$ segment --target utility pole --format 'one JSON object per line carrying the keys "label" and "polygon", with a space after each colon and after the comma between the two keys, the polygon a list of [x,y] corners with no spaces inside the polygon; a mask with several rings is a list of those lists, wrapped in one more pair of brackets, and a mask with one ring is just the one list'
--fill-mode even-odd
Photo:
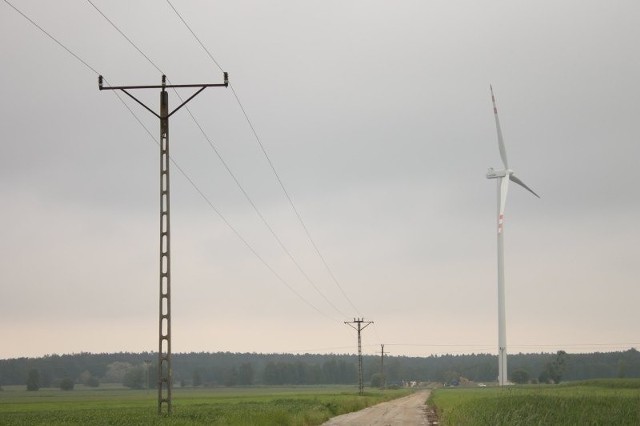
{"label": "utility pole", "polygon": [[149,393],[150,387],[150,373],[149,368],[151,364],[151,360],[146,360],[144,361],[146,373],[146,384],[147,394]]}
{"label": "utility pole", "polygon": [[[162,75],[162,85],[128,86],[103,86],[103,76],[99,75],[99,90],[119,90],[126,94],[154,115],[160,120],[160,253],[159,334],[158,367],[158,415],[163,414],[163,406],[166,406],[166,415],[172,414],[172,378],[171,355],[171,287],[170,236],[170,192],[169,169],[171,159],[169,155],[169,118],[205,89],[209,87],[228,87],[228,75],[225,71],[223,84],[198,84],[166,85],[166,75]],[[161,89],[160,96],[160,115],[134,96],[128,91],[137,89]],[[196,92],[169,113],[169,108],[167,88],[199,88]]]}
{"label": "utility pole", "polygon": [[355,329],[357,331],[358,343],[358,368],[359,390],[359,394],[363,396],[363,389],[364,391],[363,382],[362,360],[361,339],[361,331],[369,325],[373,323],[373,321],[365,321],[364,318],[355,318],[350,322],[345,321],[344,323]]}
{"label": "utility pole", "polygon": [[381,388],[385,390],[386,384],[386,378],[384,372],[384,357],[385,353],[384,348],[384,344],[381,344],[381,372],[380,370],[381,378]]}

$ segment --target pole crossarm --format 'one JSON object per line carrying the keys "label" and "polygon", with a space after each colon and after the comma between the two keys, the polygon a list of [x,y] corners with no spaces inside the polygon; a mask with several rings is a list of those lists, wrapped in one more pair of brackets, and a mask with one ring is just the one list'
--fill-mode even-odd
{"label": "pole crossarm", "polygon": [[[157,88],[161,89],[168,88],[180,88],[211,87],[228,87],[228,73],[224,71],[224,83],[212,83],[192,84],[170,85],[172,84],[150,85],[120,86],[104,86],[103,83],[104,80],[102,75],[99,76],[99,90],[103,90],[142,89],[148,89]],[[166,78],[163,74],[163,82]]]}
{"label": "pole crossarm", "polygon": [[[372,321],[364,321],[364,319],[354,319],[354,320],[350,322],[346,321],[344,323],[348,325],[355,330],[358,331],[358,327],[361,331],[362,330],[372,323],[375,323]],[[360,324],[364,324],[363,326],[357,327],[353,325],[355,323]]]}
{"label": "pole crossarm", "polygon": [[129,92],[128,90],[145,89],[162,89],[163,91],[168,88],[200,88],[196,92],[184,101],[165,117],[170,117],[184,106],[196,96],[208,87],[228,87],[229,82],[228,77],[228,73],[224,71],[224,83],[183,84],[176,85],[166,84],[166,75],[162,76],[162,85],[145,85],[123,86],[104,86],[104,79],[102,75],[99,75],[99,90],[119,90],[126,94],[158,118],[161,119],[164,117],[157,113]]}

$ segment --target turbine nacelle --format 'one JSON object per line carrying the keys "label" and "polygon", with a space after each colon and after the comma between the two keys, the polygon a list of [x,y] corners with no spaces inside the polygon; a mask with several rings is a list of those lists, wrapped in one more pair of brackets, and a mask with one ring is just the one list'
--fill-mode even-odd
{"label": "turbine nacelle", "polygon": [[501,170],[494,170],[493,168],[489,168],[486,175],[487,179],[491,179],[502,178],[513,174],[513,171],[509,169]]}
{"label": "turbine nacelle", "polygon": [[540,196],[529,187],[521,180],[515,175],[513,170],[509,169],[499,170],[494,170],[493,168],[489,168],[486,176],[488,180],[489,179],[508,178],[503,185],[503,189],[504,195],[502,196],[503,202],[506,201],[506,193],[508,181],[512,181],[525,189],[540,199]]}

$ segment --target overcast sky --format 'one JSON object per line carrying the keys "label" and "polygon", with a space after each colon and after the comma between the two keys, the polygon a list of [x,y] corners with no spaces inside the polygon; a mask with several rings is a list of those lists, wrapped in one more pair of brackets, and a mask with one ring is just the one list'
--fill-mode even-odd
{"label": "overcast sky", "polygon": [[[310,280],[306,279],[275,240],[185,109],[170,118],[171,157],[239,234],[282,279],[276,278],[174,166],[171,174],[173,351],[356,353],[356,334],[343,321],[361,317],[376,322],[363,332],[364,353],[379,352],[381,342],[392,355],[446,353],[497,352],[496,181],[485,178],[488,167],[501,168],[489,87],[494,87],[511,167],[542,199],[512,185],[508,196],[505,229],[508,352],[617,350],[640,346],[640,246],[640,81],[640,3],[634,0],[508,1],[171,1],[225,71],[302,219],[342,289],[331,279],[285,196],[230,88],[207,88],[188,107],[252,201]],[[157,144],[112,91],[98,91],[97,75],[3,2],[0,6],[0,219],[0,358],[76,352],[156,351],[158,343],[159,150]],[[114,85],[160,84],[161,74],[86,1],[10,1]],[[222,73],[166,2],[92,0],[175,84],[222,82]],[[127,98],[126,103],[157,140],[159,129],[157,118]],[[135,92],[157,111],[158,89]],[[170,92],[171,106],[180,101]]]}

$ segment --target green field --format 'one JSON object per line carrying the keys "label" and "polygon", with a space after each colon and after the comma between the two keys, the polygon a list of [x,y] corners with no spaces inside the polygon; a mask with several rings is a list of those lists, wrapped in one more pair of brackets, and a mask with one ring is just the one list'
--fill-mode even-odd
{"label": "green field", "polygon": [[433,392],[429,401],[439,414],[441,424],[458,426],[475,425],[640,425],[640,380],[596,380],[556,385],[542,385],[512,386],[504,388],[491,387],[483,388],[442,388]]}
{"label": "green field", "polygon": [[379,402],[408,394],[405,390],[370,391],[359,397],[353,387],[289,387],[275,388],[173,389],[173,416],[160,418],[157,414],[157,394],[153,392],[103,388],[66,391],[41,389],[35,392],[5,386],[5,390],[0,392],[0,425],[199,425],[317,425],[337,415],[361,409]]}

